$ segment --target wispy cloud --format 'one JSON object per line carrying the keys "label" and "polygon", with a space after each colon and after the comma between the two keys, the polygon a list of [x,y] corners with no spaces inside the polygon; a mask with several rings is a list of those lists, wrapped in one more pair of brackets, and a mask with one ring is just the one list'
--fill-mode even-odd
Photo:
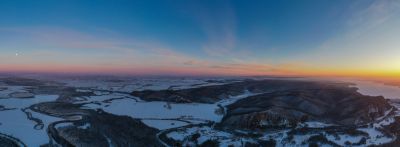
{"label": "wispy cloud", "polygon": [[12,43],[6,43],[0,46],[4,53],[11,50],[18,51],[22,55],[18,59],[14,57],[14,54],[3,54],[1,59],[3,64],[8,63],[20,63],[26,61],[25,65],[36,62],[44,63],[41,61],[66,63],[75,64],[79,62],[83,64],[100,64],[122,66],[136,66],[150,64],[164,65],[165,64],[175,64],[192,59],[186,55],[177,52],[164,45],[152,41],[138,40],[131,38],[124,38],[117,35],[107,33],[98,33],[94,34],[77,31],[72,29],[57,27],[15,27],[13,28],[0,28],[1,33],[13,36]]}
{"label": "wispy cloud", "polygon": [[203,44],[202,48],[208,55],[213,56],[225,56],[230,54],[235,51],[236,44],[236,32],[237,26],[236,28],[237,22],[235,12],[233,7],[230,3],[230,1],[220,1],[215,3],[216,7],[209,7],[205,5],[201,2],[195,4],[189,9],[194,17],[193,17],[203,31],[208,40]]}
{"label": "wispy cloud", "polygon": [[397,17],[399,16],[400,10],[400,1],[396,0],[380,0],[376,1],[373,1],[369,6],[364,9],[360,11],[355,11],[350,18],[347,23],[349,28],[352,30],[348,33],[349,37],[358,37],[364,33],[366,33],[370,30],[379,27],[385,23],[386,22],[392,20]]}
{"label": "wispy cloud", "polygon": [[[1,51],[8,54],[0,54],[0,71],[8,70],[66,72],[97,72],[114,73],[137,74],[169,74],[218,75],[294,75],[299,74],[297,65],[281,64],[271,64],[253,59],[233,58],[231,55],[230,60],[220,60],[211,58],[200,58],[180,52],[166,45],[157,42],[123,37],[111,32],[98,32],[94,34],[78,31],[73,29],[56,27],[23,27],[19,28],[0,28],[0,32],[6,32],[14,37],[14,43],[4,46],[0,45],[0,49],[9,51]],[[17,57],[7,48],[10,47],[18,49],[21,55]],[[19,39],[23,37],[23,42]]]}
{"label": "wispy cloud", "polygon": [[397,38],[400,38],[400,31],[399,27],[400,21],[400,1],[394,0],[380,0],[378,1],[374,1],[362,10],[358,9],[351,14],[347,23],[347,27],[343,32],[338,34],[332,38],[322,43],[321,46],[303,54],[303,56],[293,58],[300,58],[313,68],[318,69],[318,68],[333,72],[337,72],[338,70],[351,72],[360,71],[384,71],[390,70],[394,71],[396,67],[398,67],[400,60],[398,59],[400,43]]}

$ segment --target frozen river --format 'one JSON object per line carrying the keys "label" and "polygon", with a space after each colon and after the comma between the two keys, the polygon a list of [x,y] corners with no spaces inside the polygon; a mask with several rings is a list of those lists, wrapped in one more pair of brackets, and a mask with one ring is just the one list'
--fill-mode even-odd
{"label": "frozen river", "polygon": [[[181,104],[161,102],[144,102],[138,98],[123,94],[113,93],[102,94],[98,96],[91,96],[88,100],[83,102],[93,101],[101,103],[97,105],[93,104],[86,104],[88,108],[96,109],[99,108],[105,111],[113,114],[129,116],[140,119],[149,126],[162,130],[179,127],[191,124],[205,123],[209,121],[218,122],[222,119],[223,115],[215,111],[230,104],[238,100],[256,94],[245,91],[242,95],[233,96],[228,99],[223,100],[214,104],[201,104],[197,103],[189,104]],[[45,130],[50,122],[62,120],[60,119],[27,110],[36,118],[40,118],[43,122],[44,128],[39,129],[35,129],[36,123],[28,119],[26,114],[22,110],[22,109],[38,103],[57,100],[58,95],[37,95],[33,98],[22,99],[14,98],[6,98],[10,93],[17,92],[26,92],[25,87],[19,86],[6,86],[8,89],[0,91],[0,104],[6,108],[15,108],[10,110],[0,111],[0,132],[9,135],[16,137],[29,146],[39,146],[48,143],[49,139]],[[400,87],[392,86],[377,82],[363,80],[345,79],[338,79],[341,81],[354,83],[353,87],[357,87],[361,94],[373,96],[382,96],[388,99],[400,99]],[[102,102],[114,98],[123,98],[114,100],[107,102]]]}
{"label": "frozen river", "polygon": [[[45,144],[49,142],[45,128],[39,129],[35,129],[35,123],[27,118],[27,115],[21,110],[34,104],[43,102],[52,101],[56,100],[58,96],[56,95],[37,95],[33,98],[21,99],[16,98],[0,99],[0,104],[8,108],[15,108],[11,110],[0,111],[0,132],[17,138],[29,146],[39,146]],[[60,119],[38,113],[32,112],[33,117],[40,118],[43,122],[46,127],[50,122],[59,121]]]}

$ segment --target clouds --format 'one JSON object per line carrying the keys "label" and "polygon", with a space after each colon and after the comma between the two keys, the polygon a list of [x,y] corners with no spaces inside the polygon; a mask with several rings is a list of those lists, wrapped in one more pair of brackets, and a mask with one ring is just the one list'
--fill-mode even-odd
{"label": "clouds", "polygon": [[[56,27],[16,27],[12,28],[1,28],[0,31],[13,36],[12,43],[0,46],[2,52],[1,56],[0,70],[42,71],[59,72],[104,72],[134,74],[173,74],[220,75],[234,75],[273,73],[278,70],[274,67],[260,64],[248,63],[245,61],[237,61],[233,62],[199,58],[190,55],[184,54],[161,43],[143,40],[137,40],[133,38],[123,37],[114,33],[97,31],[95,34],[79,31],[70,28]],[[17,48],[23,54],[18,59],[4,53],[14,51],[8,47]],[[0,37],[7,37],[1,35]]]}
{"label": "clouds", "polygon": [[357,26],[361,24],[367,27],[374,27],[384,23],[393,17],[397,17],[396,16],[399,12],[398,8],[400,7],[400,2],[396,0],[382,0],[378,1],[374,1],[364,9],[361,10],[354,13],[352,19],[349,20],[349,24],[353,26]]}
{"label": "clouds", "polygon": [[[362,1],[356,1],[348,8],[348,1],[331,2],[321,1],[313,3],[298,3],[294,4],[269,1],[260,1],[252,3],[232,1],[196,1],[182,2],[175,7],[175,3],[137,3],[124,7],[123,13],[97,15],[105,8],[110,8],[104,3],[101,9],[86,8],[73,14],[65,13],[66,18],[73,18],[80,21],[73,21],[66,19],[51,23],[45,21],[28,23],[16,16],[14,21],[4,20],[10,26],[0,25],[0,70],[13,69],[56,71],[104,72],[117,73],[142,74],[209,74],[240,75],[296,75],[335,74],[343,71],[350,72],[372,70],[400,70],[399,49],[400,27],[400,2],[396,0]],[[41,15],[37,14],[36,18],[53,20],[55,15]],[[123,5],[115,5],[111,10],[117,10]],[[85,13],[85,17],[80,16],[88,9],[91,13]],[[132,7],[141,8],[131,12]],[[16,51],[21,54],[15,58]],[[103,20],[119,20],[110,22]]]}
{"label": "clouds", "polygon": [[217,10],[219,11],[215,13],[203,14],[207,16],[202,16],[201,21],[202,26],[204,31],[208,38],[208,42],[203,46],[203,50],[208,54],[212,56],[223,56],[235,51],[236,43],[236,20],[233,8],[228,5],[221,8]]}
{"label": "clouds", "polygon": [[[264,56],[253,52],[254,48],[243,48],[243,45],[240,45],[240,40],[238,40],[239,19],[236,13],[235,7],[232,1],[221,1],[215,1],[211,2],[213,6],[208,3],[204,3],[207,1],[191,3],[186,10],[190,14],[191,18],[196,22],[204,34],[205,40],[199,47],[206,54],[201,58],[204,60],[212,60],[205,62],[204,61],[200,62],[197,61],[196,65],[201,65],[206,67],[210,67],[214,70],[227,70],[227,68],[213,68],[214,67],[230,67],[229,69],[234,68],[229,64],[251,64],[256,61],[259,64],[267,64],[265,58],[259,58]],[[190,62],[185,63],[186,65],[193,64],[191,60]],[[251,70],[255,72],[255,69]],[[193,46],[196,48],[198,46]]]}
{"label": "clouds", "polygon": [[19,61],[14,61],[8,58],[3,54],[2,63],[19,63],[26,60],[26,64],[49,62],[68,64],[79,64],[88,66],[101,64],[107,66],[107,65],[118,66],[133,66],[137,65],[142,61],[146,61],[146,58],[154,57],[153,61],[161,59],[165,59],[164,62],[174,62],[172,60],[178,60],[178,54],[163,46],[158,45],[155,43],[135,40],[131,38],[124,38],[120,36],[108,33],[98,32],[95,34],[87,33],[67,28],[53,27],[23,27],[19,28],[4,28],[0,29],[1,32],[8,32],[5,34],[13,36],[13,38],[6,41],[8,42],[0,46],[2,53],[9,51],[11,53],[14,47],[25,54],[25,59],[19,59]]}
{"label": "clouds", "polygon": [[359,8],[352,12],[347,22],[347,27],[335,36],[325,41],[318,47],[309,52],[305,52],[298,60],[303,60],[313,68],[317,69],[317,68],[334,73],[337,72],[349,72],[363,74],[374,72],[376,74],[381,74],[387,72],[395,72],[400,71],[400,60],[398,55],[400,54],[400,43],[397,38],[400,38],[400,28],[398,27],[400,24],[400,1],[390,0],[382,0],[378,1],[374,1],[361,9]]}
{"label": "clouds", "polygon": [[197,2],[188,6],[185,6],[187,12],[198,25],[206,37],[205,41],[201,47],[202,49],[207,55],[215,57],[225,56],[230,54],[235,51],[235,49],[237,42],[236,32],[237,26],[237,20],[234,8],[230,1],[218,1],[212,2],[214,6],[210,7],[206,2]]}

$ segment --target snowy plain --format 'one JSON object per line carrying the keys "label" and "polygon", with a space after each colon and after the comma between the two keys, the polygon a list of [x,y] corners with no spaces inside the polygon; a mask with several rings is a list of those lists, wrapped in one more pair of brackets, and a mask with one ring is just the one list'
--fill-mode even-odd
{"label": "snowy plain", "polygon": [[[76,79],[78,80],[63,80],[67,85],[75,87],[82,92],[93,92],[98,95],[87,97],[78,103],[94,102],[84,105],[90,109],[102,109],[107,112],[117,115],[124,115],[139,119],[149,126],[156,128],[160,130],[164,130],[186,126],[192,124],[197,124],[221,121],[223,114],[216,113],[216,111],[238,100],[256,94],[245,91],[240,95],[230,97],[214,104],[202,104],[198,103],[186,104],[182,104],[162,102],[146,102],[137,97],[130,96],[129,93],[135,90],[145,90],[182,89],[201,86],[221,84],[224,83],[208,83],[204,80],[194,79],[177,79],[171,80],[165,79],[161,80],[153,79],[142,80],[138,79],[124,81],[84,80]],[[34,104],[43,102],[54,101],[59,97],[56,95],[37,95],[33,98],[7,98],[12,92],[26,92],[25,87],[19,86],[8,86],[3,84],[0,88],[0,104],[7,108],[16,108],[10,110],[0,111],[0,132],[13,136],[19,139],[29,146],[39,146],[43,144],[48,143],[49,139],[45,131],[48,124],[55,121],[59,121],[61,119],[30,111],[33,117],[43,120],[44,129],[35,129],[36,123],[28,119],[22,109]],[[385,98],[396,99],[400,99],[400,88],[376,82],[346,79],[341,81],[351,82],[355,84],[351,86],[357,87],[359,92],[365,95],[378,96],[384,96]],[[245,141],[251,142],[251,139],[241,138],[235,138],[231,133],[218,131],[208,127],[199,127],[195,128],[189,128],[185,134],[183,129],[181,133],[175,134],[172,131],[171,137],[177,138],[190,134],[191,131],[200,132],[204,134],[203,138],[199,138],[201,142],[214,137],[221,139],[221,145],[227,145],[226,142],[231,142],[238,141],[237,143]],[[360,128],[359,130],[367,133],[371,136],[367,141],[368,144],[379,144],[392,141],[392,138],[382,137],[382,133],[375,129],[383,125],[387,125],[394,121],[393,118],[384,118],[381,121],[374,123],[372,128]],[[340,140],[336,140],[327,136],[327,137],[337,144],[344,145],[345,140],[354,143],[360,141],[359,137],[340,136]],[[317,122],[307,122],[308,127],[316,128],[330,126],[330,124],[324,124]],[[279,133],[273,134],[266,133],[264,137],[285,138],[285,131]],[[300,136],[295,136],[296,143],[307,139],[312,135]],[[400,116],[400,111],[396,113]]]}
{"label": "snowy plain", "polygon": [[[35,122],[31,121],[32,120],[27,119],[27,115],[21,110],[34,104],[42,102],[53,101],[59,97],[56,95],[37,95],[33,98],[29,98],[23,99],[14,98],[0,99],[0,104],[8,108],[16,108],[11,110],[0,111],[0,131],[5,134],[10,135],[19,139],[23,142],[29,146],[39,146],[48,143],[49,139],[45,128],[39,129],[35,129]],[[31,111],[33,117],[40,118],[45,126],[52,122],[60,120],[61,119],[37,113]]]}

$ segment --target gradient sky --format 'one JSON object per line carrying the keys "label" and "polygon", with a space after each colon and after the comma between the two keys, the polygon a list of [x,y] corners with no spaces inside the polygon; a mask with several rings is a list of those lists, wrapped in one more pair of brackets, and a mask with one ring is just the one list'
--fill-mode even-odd
{"label": "gradient sky", "polygon": [[125,1],[119,0],[112,1],[92,0],[42,0],[38,1],[2,0],[0,4],[0,72],[50,72],[73,73],[100,73],[146,75],[297,75],[322,75],[375,76],[379,75],[392,76],[400,76],[400,0],[284,0],[280,1],[260,0],[209,0],[201,0],[197,1],[187,0],[158,1],[152,0]]}

